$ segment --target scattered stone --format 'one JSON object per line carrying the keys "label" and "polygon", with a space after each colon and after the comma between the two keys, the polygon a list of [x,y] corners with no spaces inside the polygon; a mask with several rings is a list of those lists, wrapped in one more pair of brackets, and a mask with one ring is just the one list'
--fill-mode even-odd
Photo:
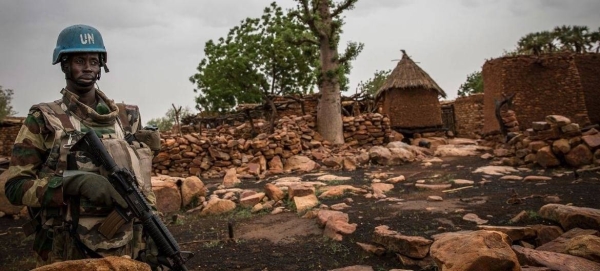
{"label": "scattered stone", "polygon": [[284,211],[284,207],[277,207],[270,213],[273,215],[281,213]]}
{"label": "scattered stone", "polygon": [[473,185],[474,183],[474,181],[461,179],[454,179],[452,182],[456,185]]}
{"label": "scattered stone", "polygon": [[386,182],[389,183],[396,184],[394,183],[402,182],[406,180],[404,176],[405,175],[401,175],[399,176],[387,179]]}
{"label": "scattered stone", "polygon": [[344,177],[333,175],[323,175],[319,177],[316,179],[319,181],[329,182],[334,181],[346,181],[351,180],[351,177]]}
{"label": "scattered stone", "polygon": [[349,192],[353,192],[362,194],[366,194],[367,190],[359,188],[349,185],[340,185],[336,186],[331,186],[320,188],[325,191],[320,195],[319,194],[319,198],[326,198],[339,197],[344,195],[347,191]]}
{"label": "scattered stone", "polygon": [[481,270],[494,271],[516,271],[521,270],[519,262],[516,255],[512,250],[510,246],[510,241],[507,235],[500,232],[479,230],[472,232],[461,232],[445,233],[437,235],[434,239],[436,240],[431,246],[430,254],[435,260],[440,270],[449,271]]}
{"label": "scattered stone", "polygon": [[514,172],[518,172],[518,170],[513,167],[505,166],[485,166],[479,168],[472,172],[475,173],[482,173],[488,175],[502,175],[509,174]]}
{"label": "scattered stone", "polygon": [[439,196],[428,196],[427,201],[436,202],[443,201],[443,198]]}
{"label": "scattered stone", "polygon": [[178,212],[181,208],[182,203],[182,199],[181,194],[177,185],[173,180],[163,181],[155,178],[151,179],[152,186],[152,190],[156,197],[156,206],[159,211],[163,213],[169,213]]}
{"label": "scattered stone", "polygon": [[463,220],[474,222],[479,225],[485,224],[489,221],[479,218],[476,214],[470,213],[463,215]]}
{"label": "scattered stone", "polygon": [[314,186],[300,183],[296,184],[295,184],[288,186],[288,197],[291,201],[294,197],[301,197],[310,195],[314,195],[316,190]]}
{"label": "scattered stone", "polygon": [[481,154],[480,158],[486,160],[492,159],[494,157],[493,155],[489,153],[486,153],[482,155]]}
{"label": "scattered stone", "polygon": [[502,226],[493,226],[481,225],[477,228],[484,230],[493,231],[497,231],[502,232],[508,235],[512,242],[521,241],[519,240],[535,238],[537,233],[533,228],[529,227],[524,227]]}
{"label": "scattered stone", "polygon": [[352,207],[350,206],[345,203],[337,203],[339,204],[334,204],[329,207],[333,210],[342,211],[340,210],[346,209]]}
{"label": "scattered stone", "polygon": [[579,271],[583,270],[590,271],[600,271],[600,266],[599,264],[586,259],[565,254],[552,252],[529,249],[519,246],[511,246],[522,264],[547,267],[553,270],[566,271]]}
{"label": "scattered stone", "polygon": [[523,177],[515,175],[507,175],[500,177],[500,180],[513,181],[519,181],[523,180]]}
{"label": "scattered stone", "polygon": [[371,187],[373,191],[373,194],[375,198],[384,198],[386,197],[385,194],[386,193],[390,191],[394,188],[394,185],[393,184],[383,183],[373,183],[372,182]]}
{"label": "scattered stone", "polygon": [[287,159],[283,168],[284,172],[309,172],[315,170],[318,166],[318,164],[313,161],[309,158],[305,156],[297,155],[296,155]]}
{"label": "scattered stone", "polygon": [[448,189],[452,187],[452,184],[422,184],[418,183],[414,186],[420,189],[431,190],[443,190]]}
{"label": "scattered stone", "polygon": [[552,195],[554,196],[547,196],[544,198],[544,202],[549,203],[559,203],[561,200],[559,196]]}
{"label": "scattered stone", "polygon": [[256,193],[256,194],[241,198],[240,201],[240,206],[246,208],[254,206],[262,201],[265,196],[265,193]]}
{"label": "scattered stone", "polygon": [[425,258],[429,252],[429,248],[433,241],[417,236],[406,236],[394,231],[390,230],[388,226],[383,225],[375,228],[373,238],[373,242],[383,245],[386,249],[412,258],[421,259]]}
{"label": "scattered stone", "polygon": [[528,182],[545,181],[549,181],[553,179],[551,177],[543,176],[527,176],[523,179],[524,182]]}
{"label": "scattered stone", "polygon": [[434,155],[440,157],[456,157],[473,156],[477,156],[481,152],[491,150],[487,147],[478,146],[474,145],[441,145],[435,150]]}
{"label": "scattered stone", "polygon": [[223,180],[223,184],[225,188],[231,188],[242,182],[238,179],[237,174],[237,172],[235,168],[230,168],[232,169],[227,170]]}
{"label": "scattered stone", "polygon": [[571,206],[556,204],[548,204],[540,207],[539,213],[542,218],[551,220],[560,223],[563,229],[568,230],[578,227],[583,227],[593,229],[600,229],[600,210],[591,208]]}
{"label": "scattered stone", "polygon": [[295,196],[293,199],[296,207],[297,213],[302,213],[318,205],[319,203],[318,199],[317,199],[316,195],[312,194],[311,195],[303,196]]}
{"label": "scattered stone", "polygon": [[371,253],[376,255],[379,256],[383,255],[386,251],[387,250],[383,247],[375,245],[368,244],[364,243],[356,242],[356,244],[360,246],[365,252]]}
{"label": "scattered stone", "polygon": [[277,201],[284,199],[285,195],[285,194],[280,188],[275,185],[271,183],[269,183],[265,185],[265,192],[268,198],[272,200]]}

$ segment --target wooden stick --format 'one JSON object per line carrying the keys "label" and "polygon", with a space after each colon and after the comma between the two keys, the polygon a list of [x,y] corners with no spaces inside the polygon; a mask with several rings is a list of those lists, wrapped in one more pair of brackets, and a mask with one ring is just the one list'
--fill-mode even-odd
{"label": "wooden stick", "polygon": [[465,189],[471,188],[474,186],[464,186],[466,187],[461,187],[453,189],[445,190],[441,191],[445,193],[450,193]]}

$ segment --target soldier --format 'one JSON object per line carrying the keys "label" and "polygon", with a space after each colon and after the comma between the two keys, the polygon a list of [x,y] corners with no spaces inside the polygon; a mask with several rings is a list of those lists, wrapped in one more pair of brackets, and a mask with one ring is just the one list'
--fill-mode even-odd
{"label": "soldier", "polygon": [[155,197],[152,192],[150,182],[152,151],[160,147],[158,135],[153,131],[147,131],[141,128],[141,122],[137,106],[117,104],[97,88],[96,81],[100,79],[102,67],[108,73],[107,54],[101,34],[95,28],[85,25],[75,25],[66,28],[60,33],[54,50],[52,64],[59,64],[66,80],[66,87],[61,90],[62,99],[32,106],[14,144],[8,178],[5,188],[6,195],[13,205],[26,205],[33,219],[22,228],[36,234],[33,247],[37,257],[37,265],[42,266],[53,262],[111,255],[128,256],[150,262],[157,252],[144,249],[149,245],[143,241],[142,226],[132,221],[121,226],[113,238],[109,240],[98,232],[99,226],[116,205],[127,207],[127,203],[115,190],[99,168],[81,153],[72,152],[68,149],[86,132],[93,130],[101,139],[106,148],[119,166],[126,168],[136,175],[139,187],[151,205],[155,205]]}

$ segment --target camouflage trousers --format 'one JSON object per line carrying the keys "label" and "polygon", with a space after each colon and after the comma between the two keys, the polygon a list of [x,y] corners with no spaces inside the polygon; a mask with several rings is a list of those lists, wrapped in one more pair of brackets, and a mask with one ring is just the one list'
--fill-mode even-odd
{"label": "camouflage trousers", "polygon": [[[84,259],[87,258],[82,251],[80,251],[68,230],[57,227],[50,231],[51,240],[52,242],[51,249],[47,255],[47,259],[45,260],[36,252],[36,267],[39,267],[57,262],[72,260]],[[145,243],[142,237],[142,225],[134,225],[133,239],[128,243],[125,246],[106,250],[101,249],[94,251],[103,256],[125,256],[134,259],[138,258],[139,252],[145,248]]]}

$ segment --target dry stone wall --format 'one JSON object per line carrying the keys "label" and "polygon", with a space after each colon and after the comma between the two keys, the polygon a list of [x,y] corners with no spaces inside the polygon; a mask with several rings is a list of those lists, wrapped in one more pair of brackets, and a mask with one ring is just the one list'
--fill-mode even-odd
{"label": "dry stone wall", "polygon": [[457,136],[469,138],[479,138],[482,134],[484,123],[484,116],[483,112],[484,104],[484,94],[475,94],[469,96],[457,98],[454,102],[455,125]]}
{"label": "dry stone wall", "polygon": [[24,120],[24,118],[9,118],[0,122],[0,156],[10,156],[12,152],[12,148],[19,131]]}
{"label": "dry stone wall", "polygon": [[[310,115],[303,116],[286,116],[276,121],[275,133],[269,134],[263,132],[252,138],[248,136],[249,123],[245,123],[235,127],[227,125],[220,126],[215,129],[206,129],[200,133],[196,132],[186,133],[181,136],[177,134],[164,134],[160,137],[163,142],[162,149],[155,157],[153,161],[153,173],[179,177],[194,176],[199,175],[205,178],[222,177],[229,168],[236,168],[238,175],[250,177],[260,177],[267,173],[277,174],[283,172],[282,164],[285,160],[295,155],[304,155],[316,161],[320,161],[333,155],[334,146],[324,140],[319,133],[315,131],[315,119]],[[354,117],[343,117],[344,135],[347,144],[345,146],[357,148],[383,144],[390,136],[392,132],[390,128],[389,118],[377,113],[371,113]],[[254,120],[255,126],[265,127],[265,120]]]}

